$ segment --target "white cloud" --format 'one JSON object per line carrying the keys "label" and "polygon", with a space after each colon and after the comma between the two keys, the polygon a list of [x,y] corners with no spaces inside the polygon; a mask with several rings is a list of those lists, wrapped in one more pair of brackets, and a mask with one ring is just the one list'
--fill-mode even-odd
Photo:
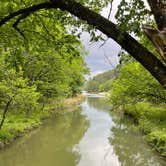
{"label": "white cloud", "polygon": [[[88,52],[88,56],[85,57],[85,60],[87,64],[90,69],[91,77],[103,72],[111,69],[116,67],[115,66],[118,64],[118,56],[117,56],[120,50],[120,46],[115,42],[111,39],[107,39],[109,40],[101,47],[100,47],[103,42],[96,42],[92,44],[91,45],[89,41],[90,39],[90,35],[86,32],[85,32],[81,35],[81,39],[85,46]],[[121,0],[115,0],[117,1],[113,1],[113,5],[111,15],[111,21],[116,22],[114,16],[117,10],[117,7],[120,1]],[[102,11],[102,15],[105,17],[108,17],[110,7],[106,8]],[[101,32],[97,31],[98,34],[101,34]],[[87,78],[89,78],[89,76],[84,76]]]}

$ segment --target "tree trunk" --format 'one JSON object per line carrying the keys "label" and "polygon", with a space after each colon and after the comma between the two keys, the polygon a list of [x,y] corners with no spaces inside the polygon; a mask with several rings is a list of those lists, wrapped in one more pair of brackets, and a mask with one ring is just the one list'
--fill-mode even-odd
{"label": "tree trunk", "polygon": [[5,120],[7,113],[9,109],[10,104],[12,101],[12,97],[6,104],[2,117],[2,119],[0,123],[0,130],[1,130]]}
{"label": "tree trunk", "polygon": [[151,9],[152,12],[154,16],[156,22],[158,26],[159,30],[164,30],[162,29],[166,28],[166,0],[147,0]]}
{"label": "tree trunk", "polygon": [[41,111],[44,112],[45,105],[45,101],[43,101],[42,104]]}

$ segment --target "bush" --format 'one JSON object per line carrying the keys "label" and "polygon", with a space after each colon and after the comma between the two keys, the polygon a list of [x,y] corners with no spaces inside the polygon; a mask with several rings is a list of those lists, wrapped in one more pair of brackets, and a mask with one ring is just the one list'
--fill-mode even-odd
{"label": "bush", "polygon": [[165,129],[158,131],[156,130],[151,132],[146,138],[148,142],[150,142],[153,147],[164,156],[166,156],[166,129]]}

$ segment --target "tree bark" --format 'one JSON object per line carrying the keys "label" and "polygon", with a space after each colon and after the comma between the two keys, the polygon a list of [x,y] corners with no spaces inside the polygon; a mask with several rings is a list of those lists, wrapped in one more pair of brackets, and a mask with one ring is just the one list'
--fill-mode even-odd
{"label": "tree bark", "polygon": [[158,26],[159,31],[160,30],[164,30],[162,29],[166,28],[166,0],[147,0],[149,4],[150,7],[155,19],[156,22]]}
{"label": "tree bark", "polygon": [[96,13],[83,6],[79,3],[76,2],[72,0],[68,0],[67,2],[64,0],[54,0],[53,2],[56,6],[62,10],[65,10],[69,12],[83,20],[87,21],[87,23],[94,26],[94,27],[113,39],[119,44],[138,61],[155,77],[164,88],[166,88],[166,67],[150,52],[127,33],[122,31],[123,30],[118,29],[118,26],[111,22],[107,19]]}
{"label": "tree bark", "polygon": [[[38,10],[43,9],[58,8],[62,10],[65,10],[76,16],[81,19],[86,21],[88,24],[93,26],[97,29],[98,29],[109,37],[113,39],[118,43],[129,53],[147,69],[159,82],[166,90],[166,66],[162,64],[160,60],[158,59],[150,52],[127,33],[119,29],[118,26],[111,22],[107,19],[83,6],[79,3],[74,0],[53,0],[43,5],[35,5],[31,7],[23,9],[20,9],[20,10],[10,14],[4,18],[0,21],[0,26],[1,26],[7,22],[12,18],[13,18],[18,15],[26,13],[32,13]],[[147,0],[150,1],[154,1],[152,0]]]}
{"label": "tree bark", "polygon": [[1,130],[5,120],[7,113],[9,109],[10,103],[11,103],[13,98],[11,98],[6,104],[2,117],[2,119],[0,123],[0,130]]}

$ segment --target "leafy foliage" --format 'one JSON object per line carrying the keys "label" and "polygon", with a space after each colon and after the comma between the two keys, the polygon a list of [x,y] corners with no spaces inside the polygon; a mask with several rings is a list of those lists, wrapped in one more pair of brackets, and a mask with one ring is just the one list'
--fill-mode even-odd
{"label": "leafy foliage", "polygon": [[[88,70],[84,61],[83,57],[86,53],[79,39],[66,29],[72,29],[69,23],[73,21],[71,16],[65,12],[61,12],[57,10],[39,10],[37,13],[29,14],[27,18],[26,15],[23,22],[21,19],[18,25],[17,22],[19,20],[20,16],[12,20],[7,24],[1,27],[0,32],[1,36],[0,41],[0,100],[1,114],[6,115],[1,119],[5,118],[8,111],[14,114],[22,114],[26,113],[29,117],[34,111],[41,109],[40,107],[41,103],[43,111],[45,104],[49,102],[52,98],[59,100],[59,99],[75,95],[81,91],[81,87],[85,81],[83,76]],[[0,1],[0,8],[4,10],[0,10],[0,18],[2,18],[10,12],[16,11],[25,7],[44,2],[44,0],[36,1],[33,0],[29,1],[21,1],[15,0],[10,2],[4,1]]]}
{"label": "leafy foliage", "polygon": [[143,100],[148,100],[158,102],[165,102],[166,100],[166,93],[160,85],[138,62],[132,62],[134,63],[130,63],[121,67],[120,72],[118,78],[113,81],[112,82],[112,86],[110,94],[112,103],[115,105],[119,106],[123,104],[131,103],[136,102]]}
{"label": "leafy foliage", "polygon": [[111,85],[110,84],[110,80],[114,78],[116,74],[116,71],[115,70],[111,70],[106,72],[105,72],[96,76],[88,81],[86,85],[86,88],[85,89],[89,92],[101,92],[105,91],[105,92],[110,90]]}
{"label": "leafy foliage", "polygon": [[10,107],[15,110],[16,109],[24,111],[31,111],[31,110],[36,108],[38,104],[37,103],[38,100],[41,95],[37,92],[35,84],[34,86],[28,86],[28,81],[27,79],[23,77],[23,73],[22,71],[16,72],[16,70],[14,69],[9,69],[4,63],[3,65],[4,61],[3,56],[1,56],[0,62],[1,66],[0,87],[0,99],[1,107],[2,109],[11,98],[12,100],[12,102]]}
{"label": "leafy foliage", "polygon": [[166,120],[165,122],[166,116],[166,92],[152,76],[137,62],[129,60],[123,62],[119,67],[119,73],[117,78],[112,81],[111,85],[110,96],[110,100],[114,108],[118,109],[127,115],[133,118],[135,122],[137,122],[141,130],[143,131],[148,142],[150,142],[153,147],[163,155],[165,156],[166,149],[165,147],[166,139],[165,141]]}
{"label": "leafy foliage", "polygon": [[121,29],[125,31],[132,32],[138,35],[139,33],[140,35],[140,30],[142,25],[145,24],[151,24],[155,21],[150,17],[151,15],[150,11],[146,6],[147,4],[142,0],[132,0],[126,1],[128,0],[122,0],[120,3],[119,7],[118,5],[118,10],[116,14],[116,18]]}

